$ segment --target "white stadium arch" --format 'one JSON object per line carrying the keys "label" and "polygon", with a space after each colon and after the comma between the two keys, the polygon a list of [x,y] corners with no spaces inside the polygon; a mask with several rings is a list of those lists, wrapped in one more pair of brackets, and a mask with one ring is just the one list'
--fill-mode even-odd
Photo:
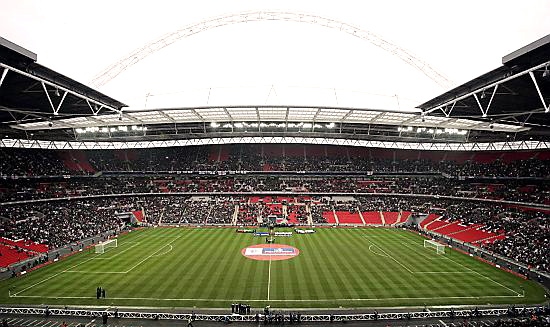
{"label": "white stadium arch", "polygon": [[159,38],[137,49],[104,70],[92,79],[92,85],[97,88],[106,84],[135,64],[158,51],[184,38],[219,27],[249,22],[264,21],[284,21],[311,24],[340,31],[366,41],[390,53],[422,73],[441,87],[448,88],[452,85],[451,81],[441,73],[437,71],[427,63],[406,50],[369,31],[342,21],[307,13],[282,12],[278,11],[251,11],[231,14],[204,20],[200,22],[191,24]]}

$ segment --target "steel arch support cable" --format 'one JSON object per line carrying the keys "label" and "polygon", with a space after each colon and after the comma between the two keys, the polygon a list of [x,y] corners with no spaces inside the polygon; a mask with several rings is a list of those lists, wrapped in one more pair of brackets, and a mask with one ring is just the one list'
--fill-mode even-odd
{"label": "steel arch support cable", "polygon": [[249,22],[266,21],[285,21],[311,24],[334,29],[364,40],[394,55],[423,74],[442,87],[447,88],[451,86],[452,82],[425,62],[404,49],[368,31],[344,22],[312,14],[270,11],[257,11],[253,12],[242,12],[209,19],[189,25],[159,38],[132,52],[124,58],[110,66],[93,78],[92,83],[95,87],[103,86],[129,68],[150,55],[184,38],[219,27]]}

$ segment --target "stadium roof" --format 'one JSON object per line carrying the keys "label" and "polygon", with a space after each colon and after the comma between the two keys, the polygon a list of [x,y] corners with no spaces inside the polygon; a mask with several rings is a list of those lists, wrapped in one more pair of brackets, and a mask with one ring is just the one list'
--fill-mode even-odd
{"label": "stadium roof", "polygon": [[122,103],[36,63],[36,55],[4,39],[0,39],[0,129],[6,139],[16,139],[72,141],[150,141],[206,138],[265,137],[309,137],[318,139],[323,137],[362,140],[421,142],[486,142],[535,140],[546,141],[550,126],[548,108],[550,101],[550,84],[547,79],[550,40],[548,36],[503,58],[503,66],[449,91],[419,106],[416,112],[409,112],[364,108],[282,105],[274,106],[262,105],[162,108],[147,110],[130,110]]}
{"label": "stadium roof", "polygon": [[0,122],[4,124],[20,124],[28,122],[48,122],[59,118],[98,114],[109,112],[119,112],[121,108],[127,106],[122,103],[74,80],[37,63],[37,55],[26,49],[0,37]]}
{"label": "stadium roof", "polygon": [[[83,128],[126,125],[147,125],[189,123],[206,123],[210,125],[222,127],[227,123],[232,124],[234,128],[242,128],[238,126],[258,128],[260,124],[269,124],[281,122],[293,126],[297,124],[308,124],[309,129],[314,129],[314,125],[322,123],[351,124],[370,124],[396,126],[408,126],[434,128],[449,128],[472,130],[482,130],[491,131],[489,124],[480,124],[478,120],[466,119],[457,119],[444,117],[430,116],[422,118],[419,112],[398,112],[382,110],[359,108],[327,107],[263,106],[241,106],[237,107],[205,107],[123,111],[122,115],[118,114],[108,114],[89,117],[62,119],[49,126],[49,122],[43,121],[13,125],[12,127],[25,130],[59,129],[68,128]],[[508,132],[517,132],[529,129],[520,126],[496,123],[493,127],[495,131]]]}
{"label": "stadium roof", "polygon": [[435,116],[462,119],[475,119],[484,122],[510,124],[520,126],[530,127],[535,130],[548,132],[550,125],[550,34],[536,41],[503,57],[502,66],[438,96],[418,106],[425,113],[426,117]]}

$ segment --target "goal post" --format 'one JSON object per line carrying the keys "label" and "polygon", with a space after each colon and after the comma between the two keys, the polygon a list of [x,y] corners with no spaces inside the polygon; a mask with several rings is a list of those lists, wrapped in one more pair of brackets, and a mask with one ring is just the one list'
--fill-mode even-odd
{"label": "goal post", "polygon": [[445,245],[441,244],[438,242],[434,240],[424,240],[424,248],[430,248],[435,249],[437,254],[444,254],[445,252]]}
{"label": "goal post", "polygon": [[117,239],[113,239],[102,242],[101,242],[95,245],[95,253],[106,253],[104,252],[111,248],[115,248],[118,246],[117,241]]}

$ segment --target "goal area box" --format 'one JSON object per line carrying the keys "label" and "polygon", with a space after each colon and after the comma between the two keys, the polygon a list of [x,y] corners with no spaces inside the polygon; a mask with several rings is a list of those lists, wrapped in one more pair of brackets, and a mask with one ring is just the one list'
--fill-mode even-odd
{"label": "goal area box", "polygon": [[445,245],[442,244],[434,240],[424,240],[424,248],[428,248],[435,249],[437,254],[444,254],[445,252]]}
{"label": "goal area box", "polygon": [[115,248],[118,246],[117,241],[117,239],[113,239],[102,242],[101,242],[95,245],[95,253],[105,253],[108,249]]}

